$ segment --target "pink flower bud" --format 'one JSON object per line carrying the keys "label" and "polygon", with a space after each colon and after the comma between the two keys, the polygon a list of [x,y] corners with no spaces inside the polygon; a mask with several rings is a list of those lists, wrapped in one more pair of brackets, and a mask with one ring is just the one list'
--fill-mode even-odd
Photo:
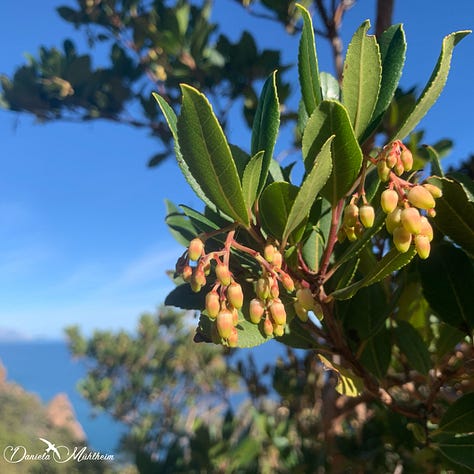
{"label": "pink flower bud", "polygon": [[277,324],[282,325],[286,324],[286,317],[287,317],[285,308],[283,304],[278,300],[274,300],[270,306],[270,311],[273,321]]}
{"label": "pink flower bud", "polygon": [[284,288],[290,293],[294,291],[295,287],[293,279],[287,274],[285,272],[281,277],[281,281]]}
{"label": "pink flower bud", "polygon": [[259,299],[255,298],[250,301],[249,310],[249,316],[252,323],[257,324],[260,322],[263,316],[265,311],[265,307],[263,302]]}
{"label": "pink flower bud", "polygon": [[231,282],[231,274],[229,269],[228,266],[220,262],[216,265],[215,271],[217,279],[218,279],[223,286],[228,286]]}
{"label": "pink flower bud", "polygon": [[234,327],[228,339],[228,343],[229,347],[234,348],[238,347],[238,332],[236,328]]}
{"label": "pink flower bud", "polygon": [[219,296],[216,291],[212,291],[208,293],[207,292],[205,304],[207,314],[210,318],[215,319],[217,316],[220,310],[220,301]]}
{"label": "pink flower bud", "polygon": [[239,309],[243,307],[243,301],[244,297],[241,285],[235,282],[233,282],[228,286],[226,294],[227,294],[227,298],[230,303],[234,308]]}
{"label": "pink flower bud", "polygon": [[262,277],[257,280],[256,285],[256,294],[258,298],[264,301],[269,297],[270,293],[270,289],[268,283],[268,279]]}
{"label": "pink flower bud", "polygon": [[416,235],[420,233],[421,229],[421,216],[417,208],[409,207],[411,208],[406,208],[401,211],[401,222],[404,228],[409,232]]}
{"label": "pink flower bud", "polygon": [[263,331],[266,336],[269,337],[273,335],[273,331],[274,331],[272,322],[271,321],[269,318],[266,318],[263,323]]}
{"label": "pink flower bud", "polygon": [[415,237],[415,247],[420,258],[422,259],[426,259],[429,257],[430,251],[430,242],[428,237],[424,235],[420,234],[416,236]]}
{"label": "pink flower bud", "polygon": [[273,261],[274,255],[276,250],[275,246],[271,244],[267,244],[264,248],[264,257],[267,262],[272,263]]}
{"label": "pink flower bud", "polygon": [[216,320],[216,324],[218,332],[221,338],[225,339],[229,338],[234,328],[232,312],[226,309],[222,309],[218,314]]}
{"label": "pink flower bud", "polygon": [[412,238],[412,234],[402,226],[398,226],[400,227],[395,228],[393,232],[393,241],[396,247],[399,252],[403,253],[407,252],[410,246]]}

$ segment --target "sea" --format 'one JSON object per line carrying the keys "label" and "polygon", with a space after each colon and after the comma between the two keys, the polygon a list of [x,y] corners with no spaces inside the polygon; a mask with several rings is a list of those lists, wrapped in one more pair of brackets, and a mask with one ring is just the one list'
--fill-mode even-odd
{"label": "sea", "polygon": [[73,359],[65,341],[23,340],[19,341],[0,341],[0,360],[7,372],[7,381],[14,382],[22,386],[26,391],[34,393],[46,404],[59,393],[66,393],[73,407],[77,419],[81,425],[87,437],[88,444],[90,448],[103,454],[118,454],[118,446],[120,438],[126,431],[125,426],[112,418],[108,413],[102,412],[95,414],[90,404],[78,393],[77,386],[79,380],[85,377],[87,371],[83,361]]}

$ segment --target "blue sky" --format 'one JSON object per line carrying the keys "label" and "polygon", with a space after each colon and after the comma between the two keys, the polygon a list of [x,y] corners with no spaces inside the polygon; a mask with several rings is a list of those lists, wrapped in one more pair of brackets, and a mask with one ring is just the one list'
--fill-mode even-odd
{"label": "blue sky", "polygon": [[[145,132],[103,122],[84,124],[59,123],[38,125],[31,116],[0,112],[0,328],[11,328],[32,337],[61,338],[63,326],[78,323],[87,333],[96,328],[133,328],[140,313],[155,309],[173,286],[164,271],[171,268],[183,249],[171,238],[164,223],[164,198],[200,209],[200,203],[188,188],[172,160],[153,170],[146,168],[146,160],[158,150],[158,144],[147,136]],[[442,37],[452,31],[472,28],[474,23],[474,2],[467,0],[447,2],[396,0],[394,22],[404,22],[408,43],[406,67],[401,82],[403,86],[423,85],[429,76],[438,56]],[[65,37],[71,37],[85,53],[86,47],[82,35],[60,19],[55,12],[55,7],[74,2],[50,0],[17,0],[3,3],[0,21],[0,73],[11,74],[15,67],[23,63],[24,52],[36,53],[39,44],[58,47]],[[454,163],[474,152],[472,134],[474,37],[468,37],[457,47],[448,84],[441,97],[422,124],[428,131],[426,142],[431,143],[448,136],[455,140],[455,147],[446,164]],[[257,35],[262,46],[283,48],[284,62],[295,63],[298,38],[289,37],[273,23],[251,19],[230,0],[217,0],[213,19],[223,22],[225,32],[235,40],[244,27]],[[346,47],[352,34],[362,21],[374,16],[375,0],[359,2],[344,18],[343,37]],[[234,113],[231,140],[247,148],[248,136],[239,114]],[[321,69],[333,71],[328,45],[319,39],[318,48]],[[286,147],[283,135],[278,145],[280,151]]]}

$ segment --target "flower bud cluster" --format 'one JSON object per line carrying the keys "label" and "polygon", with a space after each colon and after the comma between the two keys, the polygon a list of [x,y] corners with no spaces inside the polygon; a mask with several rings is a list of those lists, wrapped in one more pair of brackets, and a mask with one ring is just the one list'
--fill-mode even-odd
{"label": "flower bud cluster", "polygon": [[359,207],[356,204],[356,197],[353,197],[348,205],[344,208],[342,224],[338,232],[338,241],[343,242],[347,236],[349,241],[355,241],[361,236],[365,229],[373,226],[375,218],[375,212],[372,206],[365,202]]}
{"label": "flower bud cluster", "polygon": [[256,324],[260,324],[263,332],[267,337],[274,335],[278,337],[284,335],[287,318],[286,309],[280,298],[280,294],[279,281],[287,292],[292,293],[295,289],[294,281],[288,273],[281,269],[282,265],[282,256],[278,249],[272,244],[268,243],[264,249],[263,256],[266,264],[271,265],[262,265],[262,274],[255,283],[255,291],[256,297],[251,300],[249,306],[249,318],[252,323]]}
{"label": "flower bud cluster", "polygon": [[[183,280],[189,283],[193,292],[198,292],[207,284],[207,278],[211,272],[211,262],[215,262],[214,270],[215,280],[212,288],[205,296],[205,308],[207,316],[214,322],[213,332],[216,336],[216,342],[223,343],[231,347],[238,347],[238,333],[236,328],[239,318],[239,311],[243,305],[244,297],[241,285],[235,281],[227,264],[222,261],[220,257],[226,251],[206,253],[203,241],[199,238],[195,238],[190,242],[187,252],[187,256],[180,259],[177,265],[177,272],[181,274]],[[193,268],[190,262],[197,262]]]}
{"label": "flower bud cluster", "polygon": [[390,177],[390,172],[393,171],[397,176],[401,176],[404,172],[412,170],[413,164],[413,157],[411,151],[399,140],[395,140],[384,147],[377,160],[377,169],[380,180],[384,182],[388,181]]}
{"label": "flower bud cluster", "polygon": [[423,212],[431,216],[435,216],[435,198],[441,197],[442,193],[440,189],[430,184],[417,185],[411,185],[407,184],[406,186],[399,186],[397,190],[389,188],[383,191],[381,195],[381,206],[383,210],[387,215],[385,222],[387,230],[393,237],[394,244],[398,251],[402,253],[407,252],[413,242],[420,258],[424,259],[428,258],[430,251],[430,243],[433,238],[433,230],[427,218]]}

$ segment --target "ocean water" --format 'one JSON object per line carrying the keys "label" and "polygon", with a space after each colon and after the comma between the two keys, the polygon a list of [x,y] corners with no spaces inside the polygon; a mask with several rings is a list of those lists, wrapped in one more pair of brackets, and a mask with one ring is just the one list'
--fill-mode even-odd
{"label": "ocean water", "polygon": [[74,409],[76,417],[84,429],[91,449],[106,454],[116,454],[120,435],[125,432],[125,427],[111,418],[107,413],[101,413],[93,418],[91,405],[81,397],[76,388],[78,381],[86,375],[85,365],[79,360],[73,360],[68,350],[66,343],[62,341],[20,341],[0,342],[0,360],[7,370],[7,380],[21,385],[25,390],[37,394],[44,403],[48,403],[57,393],[66,393]]}

